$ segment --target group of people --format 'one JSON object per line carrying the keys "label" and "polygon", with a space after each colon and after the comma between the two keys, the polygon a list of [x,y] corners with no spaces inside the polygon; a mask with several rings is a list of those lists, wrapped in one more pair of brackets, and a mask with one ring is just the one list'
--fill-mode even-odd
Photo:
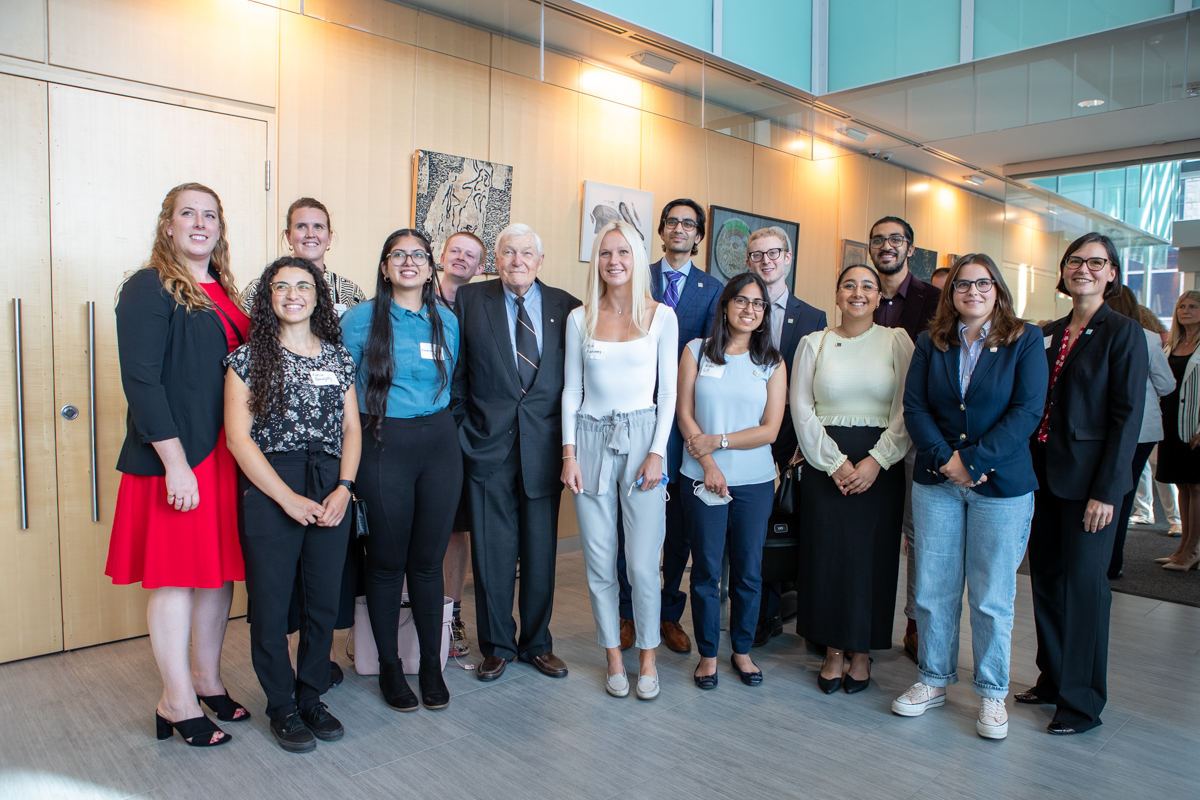
{"label": "group of people", "polygon": [[[219,658],[235,580],[247,581],[252,663],[266,697],[271,730],[283,749],[302,753],[345,732],[321,698],[344,677],[331,655],[334,629],[351,627],[356,596],[365,595],[384,702],[397,711],[446,708],[451,698],[442,674],[444,603],[452,599],[451,652],[470,652],[459,613],[468,551],[474,583],[479,680],[496,680],[514,658],[553,678],[569,673],[551,638],[559,505],[564,486],[573,493],[598,644],[606,650],[608,694],[650,700],[660,694],[655,647],[690,653],[680,581],[688,563],[698,688],[717,688],[722,588],[728,592],[732,673],[750,687],[764,680],[749,651],[780,631],[780,585],[762,583],[763,553],[780,473],[799,470],[797,632],[826,653],[816,682],[825,693],[867,689],[873,650],[890,648],[902,541],[909,556],[905,644],[918,661],[919,681],[891,705],[906,717],[943,704],[956,672],[962,589],[969,587],[980,736],[1004,738],[1016,569],[1028,546],[1038,635],[1039,683],[1015,699],[1057,705],[1050,733],[1074,733],[1099,724],[1105,696],[1110,561],[1121,506],[1141,471],[1143,415],[1151,391],[1180,425],[1167,425],[1157,469],[1181,487],[1184,536],[1167,566],[1185,570],[1200,561],[1192,447],[1200,443],[1200,373],[1192,362],[1200,327],[1200,293],[1181,297],[1170,341],[1175,396],[1147,369],[1153,350],[1137,323],[1104,303],[1122,290],[1117,250],[1103,235],[1082,236],[1062,255],[1059,290],[1073,299],[1072,313],[1042,329],[1019,320],[1001,272],[985,253],[959,257],[940,292],[908,271],[915,233],[905,220],[886,216],[869,231],[870,264],[848,265],[837,278],[838,325],[788,290],[794,244],[780,227],[757,230],[748,237],[746,271],[724,284],[691,262],[707,232],[704,207],[685,197],[664,205],[657,225],[665,256],[651,265],[639,232],[620,219],[597,231],[582,301],[541,281],[543,241],[528,225],[511,224],[496,237],[496,279],[472,283],[488,253],[474,233],[454,233],[439,255],[416,229],[397,229],[382,245],[372,298],[324,265],[333,235],[329,211],[312,197],[291,204],[282,236],[288,250],[236,297],[220,199],[206,186],[184,183],[164,198],[150,260],[121,287],[116,311],[121,369],[130,412],[106,575],[150,589],[149,638],[165,685],[155,713],[160,740],[176,731],[192,746],[218,746],[232,739],[202,711],[201,702],[223,723],[251,718],[222,684]],[[398,641],[402,607],[411,607],[420,664],[402,663]],[[626,674],[621,650],[638,648],[637,681]],[[293,670],[287,636],[299,632]]]}

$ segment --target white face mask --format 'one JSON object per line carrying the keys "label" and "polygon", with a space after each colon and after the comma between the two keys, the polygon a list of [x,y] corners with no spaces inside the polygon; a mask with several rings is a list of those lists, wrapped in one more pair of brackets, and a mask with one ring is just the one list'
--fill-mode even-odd
{"label": "white face mask", "polygon": [[694,482],[694,495],[710,506],[716,506],[725,505],[732,501],[732,495],[727,491],[726,495],[720,496],[708,490],[703,483]]}

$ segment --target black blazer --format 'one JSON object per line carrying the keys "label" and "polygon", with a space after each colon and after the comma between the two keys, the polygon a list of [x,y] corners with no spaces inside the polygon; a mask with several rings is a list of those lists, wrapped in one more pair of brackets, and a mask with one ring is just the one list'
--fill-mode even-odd
{"label": "black blazer", "polygon": [[[793,361],[798,344],[803,337],[814,332],[824,330],[827,326],[826,312],[819,310],[789,293],[781,336],[780,349],[787,372],[789,387]],[[793,456],[798,442],[790,414],[790,402],[785,405],[785,412],[778,436],[772,446],[772,454],[777,464],[783,469]]]}
{"label": "black blazer", "polygon": [[229,354],[225,326],[214,308],[191,312],[179,305],[164,288],[156,270],[145,268],[134,273],[122,287],[116,309],[117,340],[122,384],[128,403],[127,434],[117,462],[118,471],[138,475],[165,475],[165,469],[152,443],[179,437],[191,468],[200,464],[214,449],[223,424],[224,358]]}
{"label": "black blazer", "polygon": [[[1148,371],[1148,356],[1145,336],[1138,322],[1114,312],[1105,304],[1099,308],[1071,350],[1049,395],[1050,411],[1043,486],[1062,499],[1079,501],[1093,499],[1119,507],[1125,494],[1134,486],[1130,469],[1141,428]],[[1051,375],[1071,314],[1043,328],[1046,361]]]}
{"label": "black blazer", "polygon": [[941,293],[938,288],[924,282],[912,275],[901,312],[899,327],[903,327],[915,343],[920,334],[928,329],[930,323],[936,312]]}
{"label": "black blazer", "polygon": [[513,354],[502,282],[497,279],[461,286],[456,296],[455,311],[460,327],[459,359],[453,378],[450,407],[458,424],[466,475],[482,482],[501,465],[519,436],[522,474],[526,495],[533,499],[561,492],[561,402],[564,385],[565,344],[564,337],[568,313],[582,303],[570,294],[537,281],[542,297],[543,346],[538,374],[529,392],[523,395]]}

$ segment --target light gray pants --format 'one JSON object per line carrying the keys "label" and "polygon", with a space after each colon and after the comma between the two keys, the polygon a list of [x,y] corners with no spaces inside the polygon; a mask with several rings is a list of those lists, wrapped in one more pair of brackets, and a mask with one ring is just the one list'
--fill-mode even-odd
{"label": "light gray pants", "polygon": [[598,642],[604,648],[620,647],[619,610],[619,589],[616,570],[618,501],[623,518],[627,572],[631,588],[633,614],[637,630],[636,647],[649,650],[658,646],[661,597],[659,566],[665,531],[665,485],[649,492],[631,487],[649,451],[657,418],[654,407],[626,413],[615,413],[600,419],[578,414],[576,432],[576,453],[583,480],[583,490],[574,497]]}

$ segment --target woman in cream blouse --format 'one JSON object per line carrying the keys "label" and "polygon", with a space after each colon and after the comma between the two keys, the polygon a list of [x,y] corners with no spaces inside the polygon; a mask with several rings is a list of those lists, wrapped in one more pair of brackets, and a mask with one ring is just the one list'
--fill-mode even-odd
{"label": "woman in cream blouse", "polygon": [[801,502],[806,523],[800,560],[797,632],[808,640],[827,646],[826,658],[817,681],[822,690],[831,694],[843,686],[848,694],[864,690],[870,681],[870,650],[891,647],[904,495],[904,469],[891,467],[902,461],[911,443],[903,422],[904,384],[914,347],[905,330],[874,325],[873,314],[880,301],[879,276],[868,266],[850,266],[839,276],[836,302],[841,312],[841,324],[802,338],[794,362],[790,393],[792,418],[806,463],[801,481]]}

